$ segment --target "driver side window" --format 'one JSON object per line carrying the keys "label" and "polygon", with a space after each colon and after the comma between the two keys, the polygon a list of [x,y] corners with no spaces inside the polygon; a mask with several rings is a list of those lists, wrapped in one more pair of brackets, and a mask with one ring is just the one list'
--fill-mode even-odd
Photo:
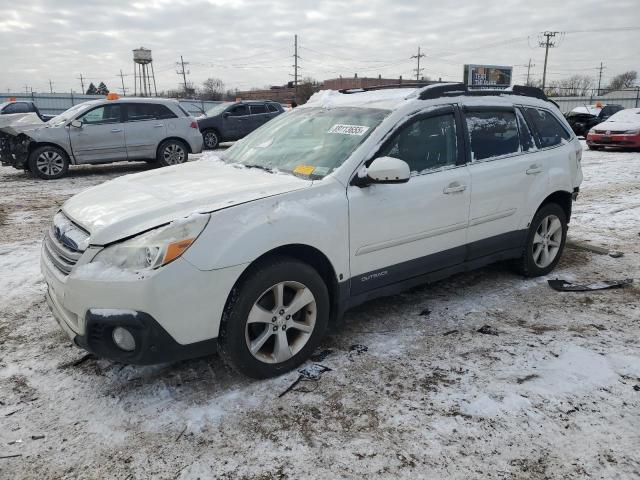
{"label": "driver side window", "polygon": [[457,157],[457,143],[455,119],[453,114],[444,114],[414,121],[402,127],[382,149],[377,157],[387,156],[401,159],[409,165],[411,172],[424,173],[444,167],[456,165]]}
{"label": "driver side window", "polygon": [[104,105],[93,109],[78,118],[82,123],[86,125],[100,124],[121,123],[121,117],[120,113],[121,109],[121,105]]}

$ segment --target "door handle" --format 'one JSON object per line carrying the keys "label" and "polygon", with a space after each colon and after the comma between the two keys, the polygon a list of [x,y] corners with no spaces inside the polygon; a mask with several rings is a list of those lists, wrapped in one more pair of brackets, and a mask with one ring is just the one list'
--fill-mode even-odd
{"label": "door handle", "polygon": [[533,164],[535,165],[531,165],[526,171],[526,174],[529,175],[537,174],[542,172],[543,171],[541,167],[539,165]]}
{"label": "door handle", "polygon": [[444,194],[450,194],[464,191],[467,187],[467,185],[461,184],[457,183],[459,182],[454,182],[445,187],[443,191]]}
{"label": "door handle", "polygon": [[115,133],[122,132],[122,129],[120,128],[115,128],[110,130],[112,131],[110,132]]}
{"label": "door handle", "polygon": [[161,124],[158,124],[154,125],[154,128],[161,128],[165,125]]}

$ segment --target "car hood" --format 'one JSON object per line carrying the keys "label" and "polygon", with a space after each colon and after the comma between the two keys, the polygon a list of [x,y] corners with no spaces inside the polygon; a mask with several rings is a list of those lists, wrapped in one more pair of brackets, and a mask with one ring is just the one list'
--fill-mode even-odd
{"label": "car hood", "polygon": [[311,185],[312,181],[285,174],[270,173],[257,169],[228,165],[219,160],[202,160],[176,166],[161,168],[152,171],[123,176],[86,190],[74,196],[63,205],[62,212],[90,233],[90,243],[94,245],[104,245],[142,232],[194,213],[206,213],[263,198],[305,188]]}
{"label": "car hood", "polygon": [[606,121],[598,124],[595,128],[599,130],[610,130],[617,131],[632,130],[636,130],[640,129],[640,122],[635,123],[631,122]]}
{"label": "car hood", "polygon": [[0,132],[6,133],[11,135],[15,135],[40,128],[45,125],[36,113],[30,112],[31,113],[16,114],[0,115]]}

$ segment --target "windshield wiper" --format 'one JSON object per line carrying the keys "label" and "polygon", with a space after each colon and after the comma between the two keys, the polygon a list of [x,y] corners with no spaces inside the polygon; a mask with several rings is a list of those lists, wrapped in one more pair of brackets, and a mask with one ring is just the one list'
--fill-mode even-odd
{"label": "windshield wiper", "polygon": [[270,173],[274,173],[273,169],[271,169],[271,168],[259,165],[245,164],[241,164],[248,168],[255,168],[260,169],[266,171]]}

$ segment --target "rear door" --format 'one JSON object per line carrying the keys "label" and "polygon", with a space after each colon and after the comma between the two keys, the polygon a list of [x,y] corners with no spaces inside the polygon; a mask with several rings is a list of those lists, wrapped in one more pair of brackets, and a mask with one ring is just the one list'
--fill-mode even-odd
{"label": "rear door", "polygon": [[242,138],[251,131],[251,121],[249,107],[245,104],[238,104],[231,107],[226,111],[229,115],[223,118],[224,137],[230,140],[236,140]]}
{"label": "rear door", "polygon": [[464,259],[471,184],[469,172],[464,164],[463,145],[459,118],[453,106],[444,106],[417,116],[400,126],[374,157],[390,156],[406,161],[412,172],[410,181],[400,184],[375,184],[362,188],[351,184],[347,190],[349,205],[351,275],[351,294],[355,295],[461,263]]}
{"label": "rear door", "polygon": [[472,185],[468,238],[468,261],[504,251],[519,248],[524,240],[532,206],[537,206],[547,192],[548,170],[545,153],[537,150],[528,126],[521,112],[513,106],[471,106],[463,108],[472,161],[468,164]]}
{"label": "rear door", "polygon": [[126,114],[125,131],[126,147],[129,160],[138,159],[148,159],[155,158],[157,148],[160,142],[167,137],[166,116],[165,110],[169,110],[164,105],[151,103],[125,103]]}
{"label": "rear door", "polygon": [[89,110],[77,118],[83,125],[79,128],[69,126],[69,137],[76,163],[94,163],[127,160],[125,141],[122,104],[118,103],[99,105]]}
{"label": "rear door", "polygon": [[271,119],[265,104],[261,103],[262,104],[251,104],[250,107],[252,127],[252,131],[258,128],[267,122]]}

